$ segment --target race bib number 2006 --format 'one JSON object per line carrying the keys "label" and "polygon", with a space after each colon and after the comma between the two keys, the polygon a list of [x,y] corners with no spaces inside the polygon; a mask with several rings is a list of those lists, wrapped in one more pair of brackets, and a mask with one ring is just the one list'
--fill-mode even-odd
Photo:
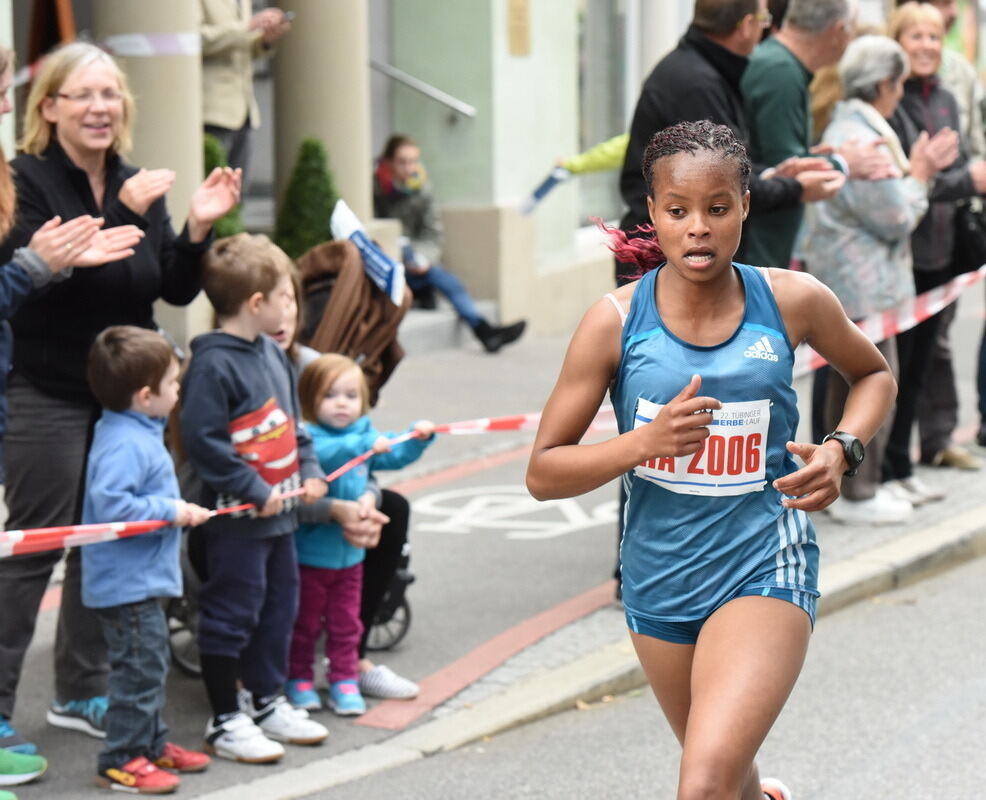
{"label": "race bib number 2006", "polygon": [[[763,490],[765,484],[766,448],[770,416],[770,400],[723,403],[722,409],[714,410],[710,432],[701,449],[691,455],[650,459],[634,469],[635,475],[657,484],[674,493],[713,496],[731,496]],[[639,397],[634,422],[634,429],[652,421],[663,408],[663,404],[657,404]]]}

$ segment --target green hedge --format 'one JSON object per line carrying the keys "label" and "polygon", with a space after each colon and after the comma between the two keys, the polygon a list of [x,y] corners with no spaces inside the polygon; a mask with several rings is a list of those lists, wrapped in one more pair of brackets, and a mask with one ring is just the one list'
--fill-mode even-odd
{"label": "green hedge", "polygon": [[292,259],[296,259],[313,247],[332,238],[329,225],[331,213],[339,197],[328,163],[328,158],[322,142],[314,138],[306,138],[301,143],[297,160],[283,197],[276,221],[275,241]]}

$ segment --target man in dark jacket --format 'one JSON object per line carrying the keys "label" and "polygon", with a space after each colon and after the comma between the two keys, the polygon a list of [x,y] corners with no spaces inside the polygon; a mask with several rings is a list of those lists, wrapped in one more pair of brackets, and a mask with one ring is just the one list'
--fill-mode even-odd
{"label": "man in dark jacket", "polygon": [[[750,138],[740,93],[740,80],[752,52],[771,21],[765,0],[696,0],[692,24],[675,49],[657,64],[643,85],[631,125],[629,144],[620,179],[620,190],[628,210],[621,222],[621,228],[629,232],[639,225],[649,223],[646,201],[648,190],[641,171],[643,152],[655,132],[679,122],[707,119],[730,127],[739,139],[748,145]],[[839,189],[831,183],[835,174],[826,160],[813,158],[790,159],[765,174],[762,166],[755,165],[750,184],[751,214],[797,206],[802,202],[826,199]],[[617,262],[617,282],[623,282],[626,270]],[[737,258],[742,259],[743,245]]]}

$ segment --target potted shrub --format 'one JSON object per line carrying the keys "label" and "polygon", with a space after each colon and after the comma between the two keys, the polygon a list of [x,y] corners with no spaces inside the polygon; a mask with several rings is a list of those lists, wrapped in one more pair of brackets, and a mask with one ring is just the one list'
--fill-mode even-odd
{"label": "potted shrub", "polygon": [[292,259],[296,259],[313,247],[331,239],[329,223],[333,208],[339,198],[329,166],[326,152],[322,142],[314,138],[306,138],[301,143],[298,156],[278,212],[275,231],[275,241]]}

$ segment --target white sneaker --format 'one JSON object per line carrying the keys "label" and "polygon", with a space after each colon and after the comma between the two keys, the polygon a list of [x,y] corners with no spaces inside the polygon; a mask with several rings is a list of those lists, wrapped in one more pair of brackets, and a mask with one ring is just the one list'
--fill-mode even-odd
{"label": "white sneaker", "polygon": [[366,696],[385,699],[411,699],[417,697],[419,689],[418,685],[394,672],[389,668],[383,665],[375,665],[373,668],[359,676],[359,688],[361,693]]}
{"label": "white sneaker", "polygon": [[249,717],[242,713],[237,714],[216,727],[210,718],[205,733],[206,744],[205,749],[216,756],[244,763],[270,763],[283,757],[285,751],[281,745],[265,736],[263,732]]}
{"label": "white sneaker", "polygon": [[914,508],[908,499],[900,499],[880,487],[872,498],[861,500],[850,500],[844,497],[837,498],[827,509],[831,517],[836,521],[844,524],[875,525],[888,525],[902,522],[909,518]]}
{"label": "white sneaker", "polygon": [[[248,694],[249,713],[255,723],[268,738],[283,742],[308,745],[322,743],[329,735],[329,731],[321,724],[311,719],[307,710],[293,707],[282,694],[258,710],[252,708],[252,701]],[[241,709],[243,706],[243,700],[241,695]]]}
{"label": "white sneaker", "polygon": [[913,475],[907,478],[889,481],[885,486],[894,498],[909,500],[914,507],[927,503],[944,499],[945,495],[944,491],[930,486],[922,481],[917,476]]}

